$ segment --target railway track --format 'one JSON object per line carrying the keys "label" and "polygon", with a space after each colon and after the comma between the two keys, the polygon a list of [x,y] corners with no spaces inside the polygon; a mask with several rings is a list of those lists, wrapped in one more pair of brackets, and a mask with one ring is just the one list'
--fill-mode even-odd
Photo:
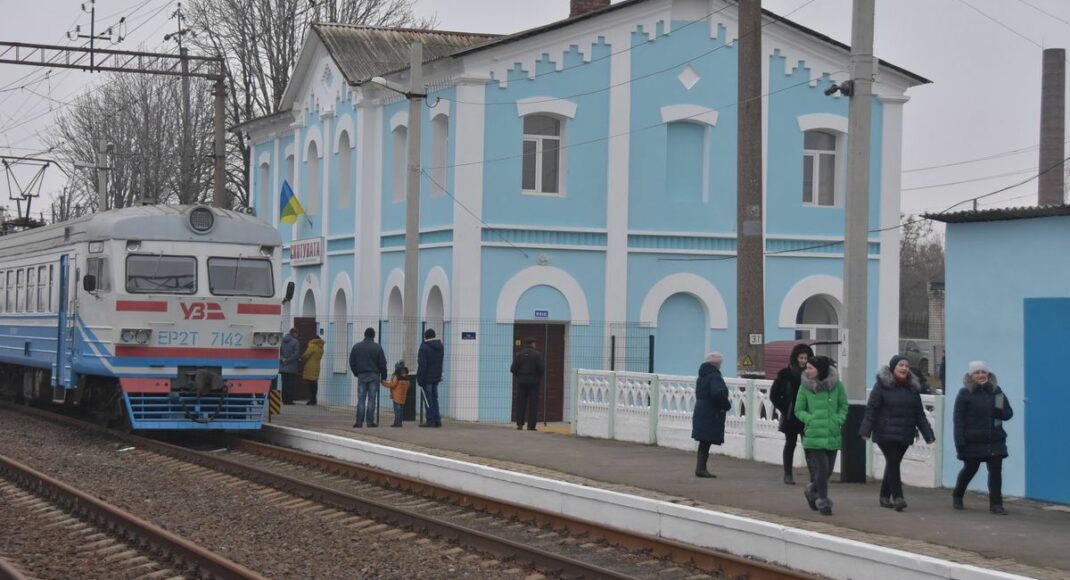
{"label": "railway track", "polygon": [[[284,506],[308,509],[312,502],[324,507],[322,517],[339,518],[348,525],[365,526],[382,533],[388,528],[452,540],[502,561],[529,563],[545,573],[588,578],[688,578],[710,574],[723,577],[763,579],[806,578],[810,576],[768,564],[653,537],[621,532],[604,526],[544,513],[523,506],[505,503],[362,466],[243,439],[231,439],[227,448],[208,453],[132,435],[115,434],[141,449],[262,485],[273,490],[264,495]],[[54,421],[74,422],[79,428],[101,429],[75,420],[31,409],[32,413]]]}
{"label": "railway track", "polygon": [[[30,527],[36,534],[46,530],[52,547],[44,551],[48,569],[55,570],[57,566],[68,566],[64,571],[72,577],[173,578],[186,576],[225,579],[262,579],[260,575],[180,537],[6,456],[0,455],[0,497],[5,510],[20,512],[20,531]],[[23,566],[27,574],[42,575],[41,550],[34,557],[29,557]],[[22,578],[22,572],[12,565],[0,561],[0,577]]]}

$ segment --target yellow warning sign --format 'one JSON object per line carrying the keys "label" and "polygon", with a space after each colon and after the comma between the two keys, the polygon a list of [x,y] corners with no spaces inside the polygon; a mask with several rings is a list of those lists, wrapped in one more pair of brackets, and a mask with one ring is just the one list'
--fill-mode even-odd
{"label": "yellow warning sign", "polygon": [[752,360],[749,355],[745,356],[743,360],[740,364],[741,367],[745,367],[747,368],[755,366]]}
{"label": "yellow warning sign", "polygon": [[281,414],[281,392],[272,388],[269,392],[269,396],[268,400],[269,404],[269,415],[276,415]]}

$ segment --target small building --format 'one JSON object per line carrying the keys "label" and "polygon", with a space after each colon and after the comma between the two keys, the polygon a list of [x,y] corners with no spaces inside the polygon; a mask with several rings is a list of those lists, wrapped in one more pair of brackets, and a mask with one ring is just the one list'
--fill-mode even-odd
{"label": "small building", "polygon": [[[422,113],[418,315],[446,339],[443,412],[459,419],[508,420],[511,401],[509,363],[516,340],[533,335],[547,354],[549,373],[540,415],[548,420],[569,420],[572,370],[582,367],[692,374],[708,350],[724,351],[726,374],[736,373],[736,284],[737,2],[724,0],[574,0],[570,18],[508,36],[316,24],[308,32],[279,113],[243,124],[251,146],[249,178],[255,212],[283,231],[284,277],[299,289],[288,310],[298,328],[325,328],[328,353],[321,382],[327,395],[350,392],[344,352],[365,326],[378,327],[392,364],[403,351],[398,331],[403,310],[407,102],[370,80],[379,75],[407,87],[410,42],[423,42],[428,99]],[[767,11],[762,22],[762,83],[765,269],[764,299],[766,340],[837,339],[841,319],[849,99],[824,94],[833,83],[848,79],[849,47]],[[874,85],[870,205],[870,239],[867,361],[871,370],[897,350],[900,187],[903,109],[909,89],[929,81],[881,60]],[[308,212],[292,225],[279,223],[279,192],[285,179]]]}
{"label": "small building", "polygon": [[[1008,435],[1009,457],[1004,461],[1003,493],[1070,504],[1070,432],[1066,423],[1070,406],[1067,359],[1070,344],[1070,205],[968,211],[925,216],[947,224],[945,259],[947,384],[944,418],[948,442],[944,447],[943,483],[952,487],[961,464],[956,458],[952,439],[954,402],[970,361],[983,360],[988,364],[1015,411],[1013,419],[1002,424]],[[975,489],[984,490],[986,478],[983,472],[972,481]]]}

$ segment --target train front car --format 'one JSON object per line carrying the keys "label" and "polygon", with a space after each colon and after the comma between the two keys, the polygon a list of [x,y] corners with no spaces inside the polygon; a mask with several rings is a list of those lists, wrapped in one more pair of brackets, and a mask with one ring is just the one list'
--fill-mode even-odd
{"label": "train front car", "polygon": [[114,213],[109,219],[95,219],[87,232],[87,249],[76,308],[80,342],[72,367],[92,401],[84,401],[136,430],[171,429],[259,429],[264,421],[271,382],[278,372],[281,339],[280,238],[276,229],[248,215],[206,207],[154,207]]}

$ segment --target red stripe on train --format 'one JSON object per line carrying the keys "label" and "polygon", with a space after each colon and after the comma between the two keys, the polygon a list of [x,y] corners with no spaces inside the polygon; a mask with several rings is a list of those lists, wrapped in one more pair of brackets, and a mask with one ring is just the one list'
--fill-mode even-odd
{"label": "red stripe on train", "polygon": [[[165,378],[134,378],[127,377],[119,379],[123,392],[134,393],[170,393],[173,380]],[[226,381],[229,394],[264,394],[270,389],[271,380],[261,379],[235,379]]]}
{"label": "red stripe on train", "polygon": [[241,303],[237,305],[237,313],[242,314],[260,314],[277,315],[281,314],[282,309],[281,305],[275,304],[245,304]]}
{"label": "red stripe on train", "polygon": [[278,349],[270,348],[266,349],[246,348],[205,348],[183,347],[157,347],[116,345],[116,356],[121,357],[187,358],[222,359],[278,359]]}
{"label": "red stripe on train", "polygon": [[168,303],[164,301],[142,301],[120,300],[116,302],[116,311],[148,312],[168,312]]}

